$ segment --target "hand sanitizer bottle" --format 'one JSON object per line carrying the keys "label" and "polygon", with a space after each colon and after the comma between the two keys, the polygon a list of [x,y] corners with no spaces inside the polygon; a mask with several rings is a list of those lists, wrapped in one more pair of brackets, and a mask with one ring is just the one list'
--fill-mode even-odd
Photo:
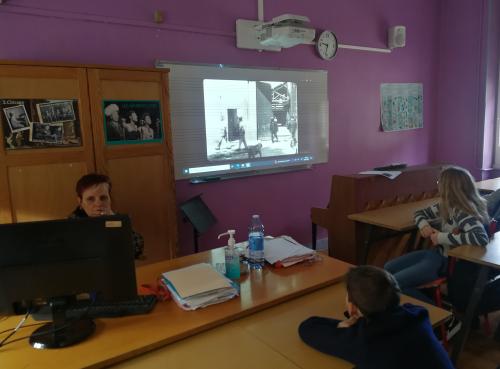
{"label": "hand sanitizer bottle", "polygon": [[228,230],[227,232],[219,235],[218,238],[219,240],[221,236],[229,235],[228,244],[225,248],[225,256],[226,276],[230,279],[236,279],[240,278],[240,263],[239,254],[235,248],[235,240],[234,238],[235,230]]}

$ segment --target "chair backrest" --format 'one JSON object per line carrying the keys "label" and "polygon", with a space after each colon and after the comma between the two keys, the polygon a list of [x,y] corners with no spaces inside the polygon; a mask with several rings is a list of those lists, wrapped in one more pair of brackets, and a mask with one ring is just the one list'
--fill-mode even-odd
{"label": "chair backrest", "polygon": [[491,239],[498,230],[499,224],[496,219],[492,218],[489,224],[485,224],[484,226],[489,238]]}

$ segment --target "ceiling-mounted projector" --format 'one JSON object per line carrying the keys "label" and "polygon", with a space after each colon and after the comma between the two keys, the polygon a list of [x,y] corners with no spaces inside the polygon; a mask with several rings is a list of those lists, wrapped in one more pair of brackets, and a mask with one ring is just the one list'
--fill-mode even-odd
{"label": "ceiling-mounted projector", "polygon": [[285,14],[274,18],[269,22],[262,23],[256,26],[258,41],[263,45],[268,47],[287,48],[302,44],[307,44],[312,42],[315,37],[315,29],[309,26],[309,18],[304,16],[289,14]]}

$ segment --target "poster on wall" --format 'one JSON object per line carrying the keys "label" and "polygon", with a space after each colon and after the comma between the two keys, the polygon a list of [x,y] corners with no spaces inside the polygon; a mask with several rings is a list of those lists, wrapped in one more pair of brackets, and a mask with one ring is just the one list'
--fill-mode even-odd
{"label": "poster on wall", "polygon": [[82,144],[77,100],[20,99],[16,98],[0,98],[0,125],[2,126],[4,145],[7,150],[40,148],[81,146]]}
{"label": "poster on wall", "polygon": [[381,106],[381,127],[384,132],[393,131],[410,130],[412,129],[423,128],[423,85],[420,83],[407,83],[401,84],[381,84],[380,88]]}
{"label": "poster on wall", "polygon": [[160,142],[163,136],[162,127],[163,126],[160,101],[141,101],[103,100],[104,124],[104,130],[107,144],[113,145],[120,144],[127,144]]}

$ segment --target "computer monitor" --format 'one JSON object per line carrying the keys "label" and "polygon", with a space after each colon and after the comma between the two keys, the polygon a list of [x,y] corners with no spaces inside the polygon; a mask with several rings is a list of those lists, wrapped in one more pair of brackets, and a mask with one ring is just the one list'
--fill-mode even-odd
{"label": "computer monitor", "polygon": [[31,222],[0,225],[0,315],[15,315],[27,309],[32,311],[41,304],[50,304],[54,321],[34,331],[29,342],[36,348],[64,347],[82,341],[95,331],[95,323],[89,320],[66,321],[65,306],[72,302],[77,294],[88,293],[101,299],[108,300],[134,299],[137,295],[133,246],[130,219],[126,216],[111,216],[104,217]]}

